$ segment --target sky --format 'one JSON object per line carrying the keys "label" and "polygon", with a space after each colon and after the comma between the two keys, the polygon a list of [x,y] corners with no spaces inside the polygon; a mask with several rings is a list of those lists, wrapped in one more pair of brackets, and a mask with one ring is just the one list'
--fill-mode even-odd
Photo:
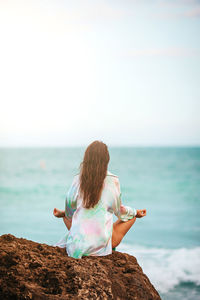
{"label": "sky", "polygon": [[0,108],[0,147],[47,146],[73,146],[86,145],[94,140],[101,140],[112,146],[185,146],[200,145],[200,0],[194,0],[97,0],[44,0],[0,0]]}

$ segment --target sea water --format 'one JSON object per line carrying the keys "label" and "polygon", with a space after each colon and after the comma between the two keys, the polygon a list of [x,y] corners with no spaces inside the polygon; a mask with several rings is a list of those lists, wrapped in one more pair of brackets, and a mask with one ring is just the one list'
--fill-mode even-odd
{"label": "sea water", "polygon": [[[137,147],[130,147],[114,148],[109,148],[111,160],[109,164],[109,170],[119,176],[121,188],[123,204],[131,206],[137,209],[147,209],[147,216],[137,220],[120,245],[117,250],[131,254],[136,257],[144,272],[149,278],[164,300],[193,299],[200,299],[200,167],[200,147],[147,147],[143,148]],[[2,148],[0,152],[0,234],[10,233],[17,236],[52,245],[65,235],[66,230],[61,219],[56,219],[53,215],[53,207],[64,209],[65,197],[74,175],[79,172],[79,166],[83,156],[85,148]]]}

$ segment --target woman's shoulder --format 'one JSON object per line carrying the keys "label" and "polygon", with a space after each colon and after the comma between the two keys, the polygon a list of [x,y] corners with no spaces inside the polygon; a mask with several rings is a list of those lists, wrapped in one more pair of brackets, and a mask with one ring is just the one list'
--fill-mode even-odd
{"label": "woman's shoulder", "polygon": [[[119,177],[115,174],[114,174],[107,170],[107,172],[106,176],[111,176],[117,178]],[[78,173],[74,175],[73,178],[74,180],[78,180],[80,177],[80,173]]]}
{"label": "woman's shoulder", "polygon": [[80,175],[80,173],[76,173],[73,177],[74,179],[78,179]]}
{"label": "woman's shoulder", "polygon": [[109,187],[111,185],[113,189],[117,188],[117,190],[120,189],[120,185],[119,178],[118,176],[108,171],[107,172],[107,176],[106,176]]}
{"label": "woman's shoulder", "polygon": [[114,174],[109,171],[107,171],[107,176],[110,176],[116,178],[114,179],[118,179],[118,176]]}
{"label": "woman's shoulder", "polygon": [[74,185],[75,183],[75,186],[78,182],[79,183],[80,178],[80,174],[78,174],[80,173],[76,174],[73,176],[72,185]]}

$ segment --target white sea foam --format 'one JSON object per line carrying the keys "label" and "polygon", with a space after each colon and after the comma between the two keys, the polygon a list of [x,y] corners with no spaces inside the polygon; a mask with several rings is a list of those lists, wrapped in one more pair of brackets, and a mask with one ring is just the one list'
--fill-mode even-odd
{"label": "white sea foam", "polygon": [[122,243],[117,249],[118,251],[127,253],[135,256],[143,270],[143,271],[149,278],[152,283],[159,292],[165,293],[172,289],[181,282],[193,282],[198,285],[200,285],[200,247],[190,248],[192,249],[182,248],[175,249],[157,248],[149,248],[137,245],[132,246]]}

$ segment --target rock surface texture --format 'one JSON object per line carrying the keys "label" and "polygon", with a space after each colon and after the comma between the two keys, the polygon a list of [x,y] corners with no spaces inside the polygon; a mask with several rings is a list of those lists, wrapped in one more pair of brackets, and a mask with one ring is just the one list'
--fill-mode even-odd
{"label": "rock surface texture", "polygon": [[10,235],[2,235],[0,238],[0,299],[36,299],[95,299],[114,299],[118,300],[123,299],[137,299],[156,300],[161,299],[158,293],[138,264],[136,258],[127,254],[115,252],[111,255],[98,257],[85,257],[78,260],[67,256],[65,249],[60,248],[38,243],[24,239],[20,239]]}

